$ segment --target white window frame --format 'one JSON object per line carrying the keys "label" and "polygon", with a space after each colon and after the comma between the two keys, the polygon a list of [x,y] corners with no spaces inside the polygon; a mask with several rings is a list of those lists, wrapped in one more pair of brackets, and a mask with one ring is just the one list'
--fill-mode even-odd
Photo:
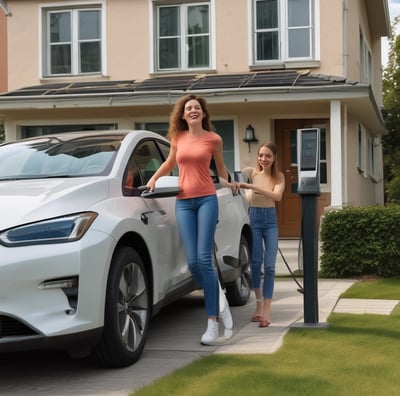
{"label": "white window frame", "polygon": [[309,56],[301,57],[289,57],[289,30],[292,30],[288,25],[288,0],[277,0],[278,4],[278,25],[277,30],[279,37],[279,55],[277,59],[270,59],[272,60],[262,59],[258,60],[257,47],[257,34],[262,32],[263,30],[257,31],[256,26],[257,17],[256,12],[256,3],[263,0],[252,0],[252,21],[251,25],[252,43],[252,64],[255,66],[264,65],[294,63],[298,64],[308,62],[318,61],[320,56],[319,51],[319,37],[320,33],[319,24],[319,0],[308,0],[309,4],[309,11],[310,25],[301,27],[301,25],[295,28],[308,28],[310,32],[309,40],[310,52]]}
{"label": "white window frame", "polygon": [[[153,34],[153,40],[151,40],[151,72],[154,73],[189,72],[207,70],[212,70],[216,69],[215,51],[216,46],[215,41],[215,0],[203,0],[199,1],[195,0],[187,1],[188,0],[174,1],[169,1],[151,0],[152,9],[150,14],[151,18],[150,24]],[[187,36],[182,29],[186,26],[187,18],[187,10],[189,6],[195,6],[198,5],[208,5],[209,9],[209,65],[206,67],[202,67],[190,68],[187,66],[188,62],[188,52],[186,42],[186,38]],[[181,15],[180,24],[181,28],[180,43],[181,59],[179,67],[175,68],[163,69],[159,69],[159,57],[158,42],[159,38],[158,34],[159,30],[158,19],[158,9],[163,6],[175,6],[180,7],[180,11],[185,10]]]}
{"label": "white window frame", "polygon": [[375,182],[379,182],[382,177],[381,173],[381,169],[378,164],[381,163],[382,158],[381,153],[381,148],[380,139],[377,137],[368,137],[368,153],[369,159],[368,157],[369,167],[369,175],[371,179]]}
{"label": "white window frame", "polygon": [[365,39],[365,36],[360,26],[359,43],[359,57],[360,79],[361,81],[371,84],[373,83],[372,79],[373,75],[373,60],[371,51]]}
{"label": "white window frame", "polygon": [[[40,62],[39,67],[41,78],[52,78],[70,76],[107,75],[107,68],[106,61],[107,57],[106,48],[106,9],[104,0],[93,1],[89,0],[87,1],[78,1],[71,4],[71,2],[57,2],[49,4],[43,4],[39,6],[39,21],[41,28],[39,31],[39,58]],[[100,10],[101,36],[100,35],[101,48],[101,64],[100,71],[85,73],[79,73],[79,42],[77,36],[77,26],[73,33],[71,65],[71,73],[65,74],[50,74],[50,60],[49,51],[50,45],[48,24],[49,16],[52,12],[63,11],[69,11],[76,12],[79,10],[95,10]]]}
{"label": "white window frame", "polygon": [[364,175],[365,178],[367,175],[367,149],[368,151],[367,142],[367,136],[365,127],[364,127],[360,122],[358,126],[357,139],[357,146],[358,150],[357,161],[357,168],[360,174]]}

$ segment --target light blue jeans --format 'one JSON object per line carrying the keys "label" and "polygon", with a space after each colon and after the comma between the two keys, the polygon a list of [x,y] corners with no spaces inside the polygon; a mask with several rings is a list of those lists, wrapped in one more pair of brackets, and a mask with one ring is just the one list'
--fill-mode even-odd
{"label": "light blue jeans", "polygon": [[251,262],[252,280],[252,286],[256,289],[260,288],[261,282],[261,264],[264,260],[264,273],[263,298],[272,299],[274,289],[275,267],[278,248],[278,230],[276,208],[267,208],[249,207],[249,213],[250,223],[252,231],[252,235],[253,245]]}
{"label": "light blue jeans", "polygon": [[218,202],[216,194],[208,196],[176,200],[176,216],[181,238],[184,248],[188,263],[188,266],[195,281],[200,287],[204,289],[205,307],[207,316],[218,316],[218,276],[213,261],[213,253],[214,239],[218,216]]}

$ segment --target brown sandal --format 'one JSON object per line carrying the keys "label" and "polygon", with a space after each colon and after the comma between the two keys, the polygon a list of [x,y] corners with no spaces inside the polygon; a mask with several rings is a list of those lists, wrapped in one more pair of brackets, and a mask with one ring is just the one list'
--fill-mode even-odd
{"label": "brown sandal", "polygon": [[252,322],[261,322],[259,321],[263,318],[262,317],[261,315],[254,314],[251,319]]}
{"label": "brown sandal", "polygon": [[271,322],[261,317],[259,321],[259,327],[263,328],[268,327],[271,323]]}

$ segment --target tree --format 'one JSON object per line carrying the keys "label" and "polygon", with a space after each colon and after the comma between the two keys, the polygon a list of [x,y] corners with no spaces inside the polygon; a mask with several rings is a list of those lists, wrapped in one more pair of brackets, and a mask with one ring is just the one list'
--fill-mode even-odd
{"label": "tree", "polygon": [[385,188],[386,202],[396,203],[400,203],[400,36],[395,34],[396,28],[400,21],[399,17],[395,17],[392,26],[392,36],[389,42],[389,50],[388,63],[383,72],[383,102],[384,106],[383,115],[387,132],[383,137],[384,168]]}
{"label": "tree", "polygon": [[0,143],[4,141],[5,139],[5,134],[4,125],[0,123]]}

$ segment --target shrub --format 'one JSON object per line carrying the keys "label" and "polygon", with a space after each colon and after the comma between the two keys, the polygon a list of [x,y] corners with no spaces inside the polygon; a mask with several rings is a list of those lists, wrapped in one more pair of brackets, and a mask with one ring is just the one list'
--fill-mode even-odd
{"label": "shrub", "polygon": [[330,278],[354,277],[363,275],[374,274],[385,277],[391,277],[400,275],[400,205],[392,205],[386,207],[382,206],[362,207],[347,207],[343,209],[330,211],[325,214],[321,222],[321,253],[320,262],[321,266],[320,276]]}

